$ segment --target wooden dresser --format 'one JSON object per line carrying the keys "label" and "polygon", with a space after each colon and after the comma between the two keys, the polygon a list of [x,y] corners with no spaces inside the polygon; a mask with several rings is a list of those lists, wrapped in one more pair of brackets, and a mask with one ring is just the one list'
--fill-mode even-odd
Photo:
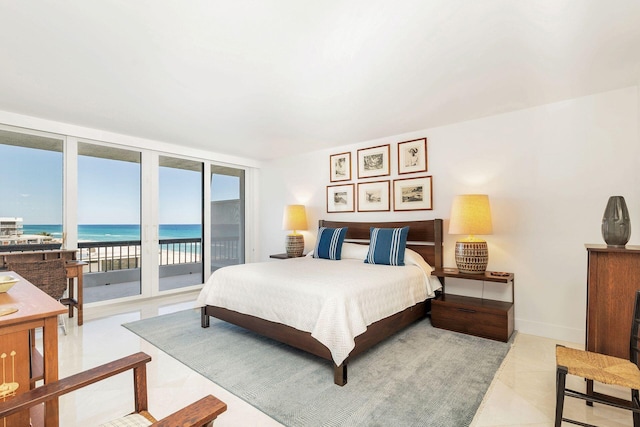
{"label": "wooden dresser", "polygon": [[588,253],[587,300],[586,327],[586,350],[623,358],[629,358],[629,341],[636,289],[640,291],[640,246],[627,246],[623,248],[615,248],[604,245],[585,245]]}
{"label": "wooden dresser", "polygon": [[[58,315],[66,311],[65,307],[14,272],[2,272],[20,279],[7,293],[0,293],[0,308],[16,308],[18,311],[0,317],[0,346],[2,385],[0,389],[3,399],[9,399],[35,386],[35,382],[41,380],[47,383],[58,380]],[[51,427],[58,427],[58,400],[53,400],[34,408],[29,412],[15,414],[0,420],[0,425],[8,427],[42,426]],[[42,329],[42,353],[35,346],[35,329]]]}

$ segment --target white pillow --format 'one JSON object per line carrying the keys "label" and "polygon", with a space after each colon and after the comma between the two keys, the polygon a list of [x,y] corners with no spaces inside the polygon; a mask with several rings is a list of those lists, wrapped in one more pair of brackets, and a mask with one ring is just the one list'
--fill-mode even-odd
{"label": "white pillow", "polygon": [[427,282],[427,292],[429,297],[435,296],[435,291],[441,288],[442,286],[439,280],[436,276],[432,276],[431,272],[435,269],[427,263],[421,255],[414,251],[406,247],[405,252],[405,264],[410,265],[412,264],[418,266],[422,271],[425,278]]}
{"label": "white pillow", "polygon": [[364,261],[368,253],[369,248],[369,244],[360,244],[344,242],[342,248],[342,252],[341,257],[344,259],[358,259]]}
{"label": "white pillow", "polygon": [[[364,260],[367,256],[369,248],[369,244],[360,244],[344,242],[342,246],[342,252],[341,257],[344,258]],[[405,264],[411,264],[419,266],[426,272],[430,273],[433,269],[424,259],[420,254],[408,248],[405,248]],[[311,254],[307,254],[309,257]]]}
{"label": "white pillow", "polygon": [[429,273],[435,269],[429,265],[424,259],[421,255],[409,248],[406,248],[404,258],[405,256],[405,264],[411,264],[416,265],[420,267],[425,271]]}

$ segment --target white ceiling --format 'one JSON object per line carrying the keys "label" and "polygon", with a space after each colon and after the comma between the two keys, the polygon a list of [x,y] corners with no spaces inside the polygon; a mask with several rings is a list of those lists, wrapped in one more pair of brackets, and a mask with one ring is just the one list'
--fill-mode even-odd
{"label": "white ceiling", "polygon": [[640,0],[357,0],[222,0],[0,0],[0,110],[260,160],[348,144],[462,121],[637,84],[640,80]]}

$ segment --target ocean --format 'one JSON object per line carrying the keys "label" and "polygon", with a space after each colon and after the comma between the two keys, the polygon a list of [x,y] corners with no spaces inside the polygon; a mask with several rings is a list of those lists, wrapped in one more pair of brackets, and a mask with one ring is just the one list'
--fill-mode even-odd
{"label": "ocean", "polygon": [[[78,226],[78,242],[127,241],[134,240],[140,240],[140,225],[132,224],[82,224]],[[201,236],[202,228],[200,224],[160,224],[159,229],[159,239],[190,238],[197,238]],[[56,239],[62,239],[62,225],[31,225],[23,224],[23,234],[34,234],[47,233]]]}

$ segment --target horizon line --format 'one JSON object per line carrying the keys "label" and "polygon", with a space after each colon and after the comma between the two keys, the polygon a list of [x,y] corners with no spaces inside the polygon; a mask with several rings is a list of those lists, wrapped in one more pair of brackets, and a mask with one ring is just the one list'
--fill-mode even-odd
{"label": "horizon line", "polygon": [[[95,223],[93,224],[78,224],[79,226],[82,225],[126,225],[139,226],[143,224],[125,223]],[[161,223],[158,225],[201,225],[203,224],[195,223]],[[51,225],[62,226],[62,224],[37,223],[37,224],[33,223],[35,224],[23,224],[23,226],[26,225],[34,226],[43,225]]]}

